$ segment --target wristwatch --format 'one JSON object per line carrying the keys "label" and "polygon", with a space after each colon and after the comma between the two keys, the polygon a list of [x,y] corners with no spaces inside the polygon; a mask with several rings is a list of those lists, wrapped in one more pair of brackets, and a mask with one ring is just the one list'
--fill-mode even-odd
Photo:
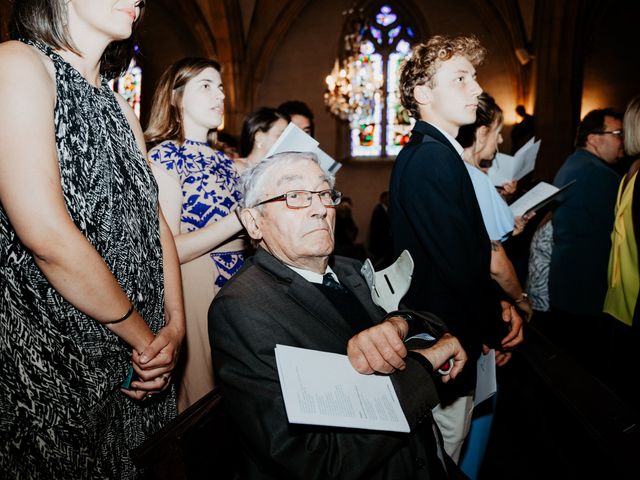
{"label": "wristwatch", "polygon": [[517,305],[523,302],[528,301],[529,297],[529,295],[525,292],[523,292],[520,298],[514,301],[513,303]]}

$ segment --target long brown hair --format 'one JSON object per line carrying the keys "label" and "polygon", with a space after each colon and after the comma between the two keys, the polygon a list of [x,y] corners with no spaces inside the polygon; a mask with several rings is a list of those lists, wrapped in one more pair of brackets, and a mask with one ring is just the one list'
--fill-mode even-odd
{"label": "long brown hair", "polygon": [[156,89],[151,107],[149,123],[145,132],[145,139],[148,149],[166,140],[175,140],[182,145],[185,139],[182,110],[182,97],[185,85],[193,78],[207,68],[212,68],[221,73],[221,66],[216,60],[199,57],[186,57],[172,64],[161,76]]}

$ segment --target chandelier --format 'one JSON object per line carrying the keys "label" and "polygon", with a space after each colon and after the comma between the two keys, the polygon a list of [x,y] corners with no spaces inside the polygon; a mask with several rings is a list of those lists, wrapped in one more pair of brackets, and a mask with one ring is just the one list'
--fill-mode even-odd
{"label": "chandelier", "polygon": [[364,34],[368,31],[368,24],[363,18],[361,9],[354,15],[354,8],[342,13],[351,17],[344,40],[344,51],[341,59],[336,59],[332,72],[325,78],[327,88],[324,95],[324,102],[332,114],[343,120],[347,120],[354,128],[359,119],[373,115],[376,102],[376,96],[381,90],[383,79],[376,74],[368,51],[363,41]]}

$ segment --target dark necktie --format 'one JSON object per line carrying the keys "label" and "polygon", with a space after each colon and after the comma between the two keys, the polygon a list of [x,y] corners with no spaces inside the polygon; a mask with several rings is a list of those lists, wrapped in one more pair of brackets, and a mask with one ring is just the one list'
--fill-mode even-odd
{"label": "dark necktie", "polygon": [[326,273],[323,277],[323,285],[337,291],[339,291],[347,294],[348,290],[338,282],[336,281],[331,273]]}

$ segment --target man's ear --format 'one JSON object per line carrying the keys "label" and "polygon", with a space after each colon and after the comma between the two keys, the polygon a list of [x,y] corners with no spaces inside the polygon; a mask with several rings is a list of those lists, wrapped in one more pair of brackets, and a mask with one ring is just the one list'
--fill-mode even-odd
{"label": "man's ear", "polygon": [[585,144],[588,146],[593,147],[591,148],[595,147],[596,139],[597,135],[593,134],[588,134],[586,140]]}
{"label": "man's ear", "polygon": [[255,211],[249,208],[245,208],[240,211],[240,216],[241,222],[245,228],[251,238],[255,240],[262,240],[262,234],[256,218],[254,217]]}
{"label": "man's ear", "polygon": [[414,89],[414,97],[417,103],[421,105],[426,105],[430,103],[432,99],[432,91],[430,87],[426,85],[417,85]]}

